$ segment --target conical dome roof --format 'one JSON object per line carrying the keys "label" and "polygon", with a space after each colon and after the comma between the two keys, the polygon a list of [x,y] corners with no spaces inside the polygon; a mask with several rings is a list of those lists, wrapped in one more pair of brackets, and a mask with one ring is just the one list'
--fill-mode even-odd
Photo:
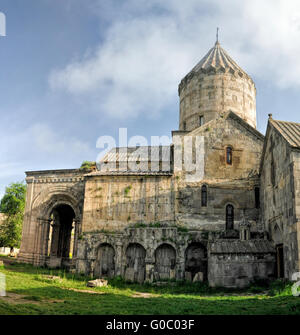
{"label": "conical dome roof", "polygon": [[180,100],[180,113],[179,130],[191,131],[214,119],[218,118],[221,114],[230,110],[247,122],[256,129],[256,91],[255,84],[252,79],[228,54],[220,45],[218,38],[216,43],[200,61],[181,81],[178,87],[178,92]]}
{"label": "conical dome roof", "polygon": [[212,71],[216,72],[219,71],[235,73],[239,74],[242,78],[244,76],[252,80],[250,76],[240,67],[237,64],[220,45],[221,44],[217,41],[213,47],[208,52],[200,61],[190,72],[186,77],[200,72],[205,73]]}

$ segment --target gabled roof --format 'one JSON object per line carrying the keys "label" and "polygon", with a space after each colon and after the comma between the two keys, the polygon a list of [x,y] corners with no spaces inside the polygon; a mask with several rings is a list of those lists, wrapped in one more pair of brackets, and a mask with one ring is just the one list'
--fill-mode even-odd
{"label": "gabled roof", "polygon": [[270,122],[286,140],[289,144],[291,147],[300,148],[300,123],[281,121],[270,119]]}
{"label": "gabled roof", "polygon": [[255,136],[257,138],[262,141],[264,141],[264,135],[259,132],[258,130],[253,127],[234,112],[233,111],[229,111],[222,115],[221,115],[216,119],[214,119],[208,122],[192,131],[187,133],[188,136],[196,135],[197,134],[203,130],[207,129],[209,127],[214,127],[214,125],[217,125],[217,122],[224,119],[231,119],[236,121],[242,126]]}
{"label": "gabled roof", "polygon": [[155,161],[170,161],[170,146],[140,146],[138,147],[117,147],[112,149],[101,158],[100,162],[127,162],[134,161],[138,160],[142,162]]}
{"label": "gabled roof", "polygon": [[273,120],[271,113],[270,115],[267,128],[266,137],[261,158],[260,171],[261,172],[263,166],[267,143],[268,135],[272,126],[285,140],[292,149],[300,149],[300,123],[291,122],[285,121]]}
{"label": "gabled roof", "polygon": [[[139,146],[137,147],[117,147],[112,149],[107,153],[101,159],[97,164],[97,170],[93,173],[89,174],[89,176],[102,175],[154,175],[167,176],[172,175],[172,146]],[[138,164],[138,166],[134,166],[131,170],[130,163]]]}

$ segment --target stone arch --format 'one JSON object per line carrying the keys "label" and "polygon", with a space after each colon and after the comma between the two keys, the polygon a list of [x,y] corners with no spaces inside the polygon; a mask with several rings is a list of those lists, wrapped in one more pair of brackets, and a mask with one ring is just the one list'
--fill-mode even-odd
{"label": "stone arch", "polygon": [[54,189],[47,194],[43,193],[38,196],[32,204],[35,208],[34,212],[37,222],[41,222],[45,223],[40,227],[41,233],[36,234],[37,238],[36,245],[37,245],[36,250],[41,250],[45,257],[49,257],[49,266],[52,267],[70,266],[72,262],[71,257],[76,259],[77,249],[77,241],[81,228],[80,229],[81,217],[81,209],[78,200],[72,195],[64,191],[59,191]]}
{"label": "stone arch", "polygon": [[49,194],[47,198],[41,199],[39,199],[43,201],[39,201],[38,210],[38,217],[41,218],[48,220],[49,219],[54,208],[60,205],[66,205],[70,206],[73,210],[75,215],[75,220],[80,221],[81,217],[81,210],[79,206],[78,200],[71,195],[65,192],[58,192],[60,193],[55,192],[54,194]]}
{"label": "stone arch", "polygon": [[138,243],[131,243],[127,246],[126,253],[126,260],[125,275],[125,279],[130,281],[135,282],[143,283],[145,279],[145,275],[146,265],[145,261],[146,255],[146,251],[144,247],[140,244]]}
{"label": "stone arch", "polygon": [[194,242],[190,244],[189,244],[185,252],[185,276],[187,280],[194,280],[197,275],[197,281],[206,280],[207,280],[207,249],[202,243],[198,242]]}
{"label": "stone arch", "polygon": [[271,225],[271,237],[275,244],[282,244],[283,242],[283,234],[282,230],[280,226],[282,226],[277,222],[276,222]]}
{"label": "stone arch", "polygon": [[113,278],[115,274],[115,250],[111,244],[107,243],[104,243],[100,244],[97,251],[96,262],[94,273],[94,275],[100,277],[98,278],[104,277]]}
{"label": "stone arch", "polygon": [[155,251],[155,275],[156,279],[174,279],[176,276],[176,249],[172,246],[170,244],[164,243],[157,247]]}
{"label": "stone arch", "polygon": [[222,200],[219,204],[220,209],[221,208],[225,207],[230,204],[234,206],[236,209],[240,209],[244,207],[245,206],[243,206],[236,200],[231,196],[227,196],[226,198]]}

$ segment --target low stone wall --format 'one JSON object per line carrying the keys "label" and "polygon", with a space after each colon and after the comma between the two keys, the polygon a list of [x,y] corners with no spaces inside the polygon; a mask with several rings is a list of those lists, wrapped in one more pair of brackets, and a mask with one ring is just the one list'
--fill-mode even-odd
{"label": "low stone wall", "polygon": [[271,254],[211,254],[208,260],[208,277],[210,286],[215,287],[241,288],[246,287],[251,284],[254,280],[261,279],[266,280],[274,278],[275,266],[275,255],[270,253]]}
{"label": "low stone wall", "polygon": [[212,241],[202,232],[180,232],[174,227],[166,228],[128,228],[122,233],[84,233],[79,241],[76,268],[77,272],[97,278],[121,276],[129,281],[150,282],[170,279],[192,281],[208,281],[210,286],[235,287],[246,287],[257,278],[266,280],[274,278],[275,260],[275,253],[271,242],[266,240],[251,240],[243,241],[236,239],[227,239]]}
{"label": "low stone wall", "polygon": [[[78,249],[76,265],[77,272],[96,277],[108,277],[121,276],[130,281],[136,281],[141,282],[146,281],[150,282],[168,279],[174,279],[181,280],[185,278],[185,271],[193,271],[191,281],[198,272],[207,273],[201,270],[202,263],[206,263],[206,254],[207,236],[200,232],[179,232],[177,228],[173,227],[166,228],[128,228],[122,233],[88,233],[83,235],[78,244]],[[193,258],[194,254],[200,257],[199,263],[194,270],[191,263],[188,258]],[[189,265],[188,269],[185,268],[188,263]]]}

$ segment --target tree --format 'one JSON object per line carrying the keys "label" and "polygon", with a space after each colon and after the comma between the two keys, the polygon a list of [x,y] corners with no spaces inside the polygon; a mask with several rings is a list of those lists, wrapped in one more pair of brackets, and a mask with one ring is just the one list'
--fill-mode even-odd
{"label": "tree", "polygon": [[0,227],[0,246],[6,246],[11,248],[11,249],[20,247],[21,238],[22,230],[22,226],[25,206],[26,186],[23,182],[19,183],[13,183],[9,185],[6,189],[5,193],[0,203],[0,211],[6,215],[6,218],[4,222]]}
{"label": "tree", "polygon": [[84,161],[81,165],[80,169],[83,170],[89,171],[94,170],[96,170],[96,162],[88,161]]}

